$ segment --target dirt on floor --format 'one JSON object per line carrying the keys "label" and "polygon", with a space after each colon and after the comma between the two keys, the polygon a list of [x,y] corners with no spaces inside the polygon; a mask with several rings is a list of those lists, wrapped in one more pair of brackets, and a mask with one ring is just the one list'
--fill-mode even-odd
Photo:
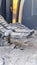
{"label": "dirt on floor", "polygon": [[2,47],[0,47],[0,65],[37,65],[37,48],[25,46],[24,49],[24,50],[18,47],[19,48],[14,48],[11,46],[12,47],[6,46]]}

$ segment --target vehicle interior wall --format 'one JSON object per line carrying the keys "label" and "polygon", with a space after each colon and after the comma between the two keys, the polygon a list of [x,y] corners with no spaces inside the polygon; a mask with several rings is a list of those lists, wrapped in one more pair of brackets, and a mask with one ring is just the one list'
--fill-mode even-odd
{"label": "vehicle interior wall", "polygon": [[12,13],[10,8],[12,4],[12,0],[0,0],[0,14],[5,18],[8,23],[10,23],[12,18]]}
{"label": "vehicle interior wall", "polygon": [[22,17],[22,23],[31,29],[33,29],[31,28],[37,29],[37,0],[25,0],[23,8]]}

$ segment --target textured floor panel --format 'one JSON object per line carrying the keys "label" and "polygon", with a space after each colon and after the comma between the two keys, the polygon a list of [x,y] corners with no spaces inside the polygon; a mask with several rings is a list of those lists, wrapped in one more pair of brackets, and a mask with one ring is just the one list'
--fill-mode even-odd
{"label": "textured floor panel", "polygon": [[[1,49],[0,47],[0,65],[37,65],[37,49],[33,48],[34,47],[31,48],[27,47],[23,50],[18,49],[20,48],[16,49],[15,49],[8,47],[4,48],[6,47],[2,47]],[[2,63],[1,64],[1,62],[2,62]]]}

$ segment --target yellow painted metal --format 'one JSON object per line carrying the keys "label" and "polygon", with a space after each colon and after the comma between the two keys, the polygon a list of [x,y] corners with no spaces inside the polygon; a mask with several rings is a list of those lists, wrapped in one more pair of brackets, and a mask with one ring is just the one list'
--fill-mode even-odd
{"label": "yellow painted metal", "polygon": [[13,0],[13,18],[12,23],[14,23],[15,25],[16,21],[16,16],[17,10],[18,0]]}

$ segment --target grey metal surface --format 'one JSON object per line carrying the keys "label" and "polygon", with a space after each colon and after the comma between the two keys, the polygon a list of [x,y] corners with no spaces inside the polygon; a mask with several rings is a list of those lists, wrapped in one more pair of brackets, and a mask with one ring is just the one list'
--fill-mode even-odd
{"label": "grey metal surface", "polygon": [[[15,44],[17,46],[21,46],[30,45],[33,46],[31,45],[36,46],[37,46],[37,30],[31,30],[27,27],[23,25],[18,23],[14,24],[8,24],[1,15],[0,18],[0,35],[1,37],[0,38],[2,45],[6,45]],[[3,42],[3,43],[2,44],[2,42]]]}
{"label": "grey metal surface", "polygon": [[22,18],[22,22],[23,24],[31,29],[37,29],[37,0],[25,0],[24,4],[23,5]]}
{"label": "grey metal surface", "polygon": [[0,14],[3,15],[3,16],[6,20],[9,24],[10,23],[12,19],[12,15],[11,8],[9,8],[13,5],[12,4],[11,0],[0,0]]}
{"label": "grey metal surface", "polygon": [[11,10],[12,2],[11,0],[6,0],[6,21],[9,23],[11,23],[12,19],[12,14]]}
{"label": "grey metal surface", "polygon": [[[15,34],[15,31],[17,33],[20,32],[21,34],[20,36],[17,34],[19,37],[20,38],[20,41],[19,40],[16,40],[16,42],[14,42],[15,41],[15,39],[12,38],[13,41],[12,42],[13,44],[12,44],[11,45],[8,43],[8,39],[5,38],[5,40],[2,39],[1,35],[0,35],[0,65],[37,65],[37,30],[36,31],[34,30],[34,34],[30,34],[33,30],[30,30],[30,29],[18,23],[17,24],[8,24],[6,22],[2,16],[0,16],[0,24],[1,26],[0,26],[0,34],[2,34],[3,35],[6,34],[8,36],[8,34],[10,34],[10,40],[11,40],[11,37],[13,37],[14,36],[14,38],[16,38],[16,34]],[[28,38],[25,36],[26,38],[23,38],[21,39],[20,37],[22,36],[22,32],[24,35],[27,35],[27,34],[31,36],[28,36]],[[8,30],[6,28],[4,29],[4,27],[1,24],[3,24],[4,26],[7,27],[7,25],[8,25],[8,28],[9,30]],[[3,30],[1,30],[2,27],[3,27]],[[25,43],[23,43],[25,39]],[[3,31],[4,31],[4,34],[3,34]],[[7,24],[6,26],[5,24]],[[25,32],[26,34],[24,34]],[[11,36],[11,35],[13,35]],[[24,29],[24,30],[23,30]],[[4,30],[5,30],[5,31]],[[18,31],[17,31],[18,30]],[[30,33],[29,33],[30,32]],[[11,41],[10,41],[11,42]],[[18,41],[18,42],[17,41]],[[9,44],[9,45],[8,45]],[[15,45],[16,45],[16,46]]]}
{"label": "grey metal surface", "polygon": [[2,0],[0,0],[0,13],[2,16]]}
{"label": "grey metal surface", "polygon": [[[33,33],[34,35],[34,30],[31,30],[23,25],[18,23],[14,24],[8,24],[0,14],[0,30],[3,34],[2,33],[2,37],[5,37],[6,38],[5,41],[10,41],[8,42],[13,43],[17,42],[18,44],[19,45],[18,41],[19,42],[20,40],[21,43],[24,42],[24,43],[27,42],[28,37],[30,37]],[[14,40],[14,41],[13,42],[13,40]],[[22,42],[21,42],[21,41],[22,41]]]}

